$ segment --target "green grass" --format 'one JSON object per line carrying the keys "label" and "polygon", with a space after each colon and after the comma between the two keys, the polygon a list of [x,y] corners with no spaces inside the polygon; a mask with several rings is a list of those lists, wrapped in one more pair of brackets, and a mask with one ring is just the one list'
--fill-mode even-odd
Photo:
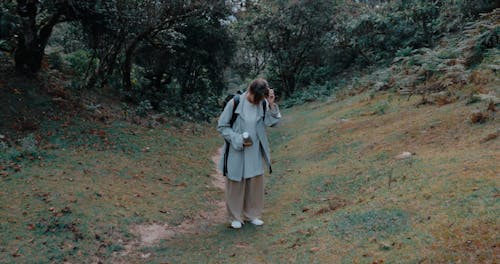
{"label": "green grass", "polygon": [[[113,261],[161,263],[371,263],[383,261],[387,263],[445,263],[467,262],[488,263],[499,257],[498,242],[499,189],[495,154],[499,148],[497,139],[483,145],[479,141],[497,128],[494,120],[476,126],[464,120],[477,105],[468,106],[460,102],[441,107],[431,106],[416,108],[417,98],[409,101],[395,99],[387,95],[369,96],[363,94],[335,102],[307,104],[283,111],[284,120],[279,127],[269,130],[272,152],[274,173],[266,176],[266,203],[263,228],[247,225],[241,230],[231,230],[224,221],[213,224],[197,215],[218,209],[212,201],[223,200],[223,193],[210,184],[214,166],[210,158],[222,142],[213,125],[188,125],[179,128],[163,127],[147,129],[124,123],[114,123],[97,127],[82,121],[63,128],[56,124],[48,124],[44,131],[54,131],[47,141],[57,147],[43,150],[42,159],[17,161],[23,167],[19,172],[9,169],[9,176],[1,178],[2,185],[10,187],[0,191],[2,247],[0,257],[5,263],[14,262]],[[132,230],[134,226],[161,223],[176,226],[190,219],[197,219],[192,224],[201,226],[196,233],[178,233],[173,238],[161,240],[150,245],[136,245],[126,256],[128,243],[139,239]],[[395,156],[405,150],[416,154],[409,160],[395,160]]]}
{"label": "green grass", "polygon": [[[72,125],[61,127],[58,123],[44,124],[39,134],[46,135],[40,145],[50,144],[55,145],[43,151],[42,158],[31,161],[26,157],[16,161],[22,170],[16,171],[7,167],[8,176],[0,178],[2,186],[9,186],[0,190],[0,232],[2,236],[1,263],[40,263],[84,260],[91,263],[97,259],[105,260],[113,257],[113,252],[122,251],[126,240],[133,239],[130,229],[133,225],[160,221],[174,225],[196,214],[198,208],[206,207],[206,198],[215,199],[220,191],[205,186],[211,184],[207,174],[211,174],[213,166],[210,157],[220,142],[212,129],[197,125],[189,125],[179,128],[160,127],[151,130],[123,123],[114,123],[110,125],[98,125],[80,120]],[[104,136],[99,136],[96,131],[104,131]]]}
{"label": "green grass", "polygon": [[[498,226],[498,185],[494,181],[494,159],[488,153],[494,150],[498,143],[487,146],[478,146],[479,134],[495,129],[493,123],[476,126],[458,121],[468,109],[459,104],[451,105],[453,111],[430,107],[423,110],[412,107],[415,102],[391,101],[391,110],[381,115],[352,115],[348,122],[338,122],[361,104],[373,109],[372,105],[385,105],[385,98],[373,98],[374,102],[367,102],[363,95],[339,103],[304,105],[283,112],[285,119],[279,128],[270,131],[275,173],[267,176],[266,210],[264,216],[267,224],[260,228],[247,225],[240,231],[228,229],[226,224],[217,225],[196,236],[185,234],[147,249],[153,254],[147,259],[153,263],[171,262],[192,263],[202,262],[215,263],[369,263],[382,260],[388,263],[397,263],[403,259],[408,263],[456,262],[469,260],[490,261],[499,255],[494,246],[499,239],[493,234]],[[395,155],[408,150],[417,154],[410,160],[393,160]],[[475,245],[476,256],[466,249],[467,240],[480,241]],[[446,136],[451,129],[465,134],[457,140]],[[463,171],[464,163],[474,171],[473,176]],[[479,237],[471,237],[476,229],[480,229]],[[467,152],[455,151],[467,147]],[[419,132],[423,129],[430,130],[424,134]],[[471,181],[470,177],[481,177]]]}

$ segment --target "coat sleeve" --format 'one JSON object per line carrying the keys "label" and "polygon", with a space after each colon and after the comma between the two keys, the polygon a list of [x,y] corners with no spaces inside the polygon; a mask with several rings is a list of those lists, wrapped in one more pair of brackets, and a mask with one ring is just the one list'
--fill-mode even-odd
{"label": "coat sleeve", "polygon": [[272,111],[270,107],[268,102],[267,104],[267,108],[266,115],[264,119],[265,125],[271,127],[272,127],[278,124],[281,118],[281,114],[279,108],[277,104],[275,104],[275,106],[273,110]]}
{"label": "coat sleeve", "polygon": [[243,138],[241,134],[235,132],[230,125],[230,121],[232,117],[234,104],[234,99],[231,99],[226,105],[222,113],[219,118],[218,123],[217,129],[223,137],[235,150],[239,151],[243,150]]}

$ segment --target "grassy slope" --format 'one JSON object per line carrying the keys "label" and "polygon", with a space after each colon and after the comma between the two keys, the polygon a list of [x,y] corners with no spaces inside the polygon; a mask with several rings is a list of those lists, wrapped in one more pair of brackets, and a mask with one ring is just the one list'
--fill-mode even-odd
{"label": "grassy slope", "polygon": [[44,160],[20,161],[21,171],[9,170],[9,175],[1,178],[0,203],[0,231],[2,235],[0,251],[0,263],[40,263],[69,261],[74,262],[94,262],[111,259],[113,252],[123,250],[126,242],[134,237],[129,229],[136,224],[167,222],[174,226],[195,215],[198,208],[210,208],[206,201],[220,197],[219,189],[209,187],[212,162],[210,156],[220,142],[213,131],[199,125],[192,125],[181,128],[158,128],[151,130],[119,122],[106,126],[80,120],[67,127],[55,121],[44,123],[38,134],[47,135],[47,149],[40,152]]}
{"label": "grassy slope", "polygon": [[[149,253],[147,261],[162,263],[227,263],[328,263],[351,262],[370,263],[381,260],[390,263],[402,261],[410,263],[425,262],[490,262],[499,257],[499,229],[498,138],[483,144],[479,141],[497,130],[498,122],[491,120],[483,124],[472,124],[467,120],[474,109],[486,109],[484,101],[467,106],[463,101],[443,106],[423,106],[416,109],[417,98],[410,100],[388,93],[371,97],[366,93],[335,102],[310,104],[284,111],[284,120],[280,127],[270,130],[273,152],[275,173],[268,177],[265,215],[266,225],[261,228],[246,226],[240,231],[228,230],[226,222],[210,226],[198,235],[181,234],[148,247],[132,249],[141,253],[115,258],[120,261],[144,262],[140,255]],[[179,129],[162,127],[151,130],[120,123],[99,127],[83,122],[67,127],[54,121],[41,127],[55,148],[42,151],[44,159],[32,162],[21,161],[22,169],[1,179],[2,189],[0,193],[2,246],[0,262],[42,262],[84,259],[88,262],[113,259],[113,252],[123,252],[125,243],[135,238],[130,230],[135,224],[166,223],[173,226],[202,212],[213,210],[213,200],[222,199],[224,195],[214,187],[208,187],[213,169],[210,158],[221,141],[212,127],[196,125]],[[404,151],[416,153],[410,160],[395,160],[394,156]]]}
{"label": "grassy slope", "polygon": [[[264,217],[268,224],[261,228],[246,226],[240,231],[229,230],[226,225],[219,225],[209,232],[195,237],[187,236],[164,242],[153,248],[152,259],[157,262],[184,263],[208,262],[213,263],[353,263],[371,263],[376,261],[416,263],[457,262],[492,262],[500,256],[498,230],[499,226],[498,139],[484,144],[478,143],[485,136],[496,131],[498,124],[493,121],[473,126],[466,120],[473,109],[487,107],[481,103],[465,107],[464,102],[441,106],[414,107],[416,101],[410,101],[387,94],[370,99],[368,95],[364,94],[339,102],[307,105],[284,112],[285,119],[281,127],[271,133],[275,173],[267,178],[267,203]],[[392,157],[404,151],[417,153],[411,160],[396,160]],[[364,115],[377,110],[377,115]]]}

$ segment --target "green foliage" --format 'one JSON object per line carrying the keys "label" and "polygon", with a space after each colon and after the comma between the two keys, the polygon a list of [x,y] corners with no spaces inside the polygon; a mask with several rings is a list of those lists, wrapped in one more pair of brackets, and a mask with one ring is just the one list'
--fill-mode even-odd
{"label": "green foliage", "polygon": [[[0,40],[5,39],[4,42],[6,39],[10,39],[14,37],[16,25],[19,22],[18,19],[13,12],[14,7],[15,7],[13,2],[9,1],[3,3],[3,1],[0,5]],[[0,47],[1,49],[1,44]]]}
{"label": "green foliage", "polygon": [[411,47],[408,47],[400,49],[395,53],[396,57],[406,57],[410,55],[413,49]]}
{"label": "green foliage", "polygon": [[153,108],[149,100],[145,100],[140,102],[135,111],[135,112],[138,116],[143,117],[147,116],[148,114]]}
{"label": "green foliage", "polygon": [[2,163],[6,163],[6,162],[11,160],[14,159],[20,155],[14,148],[10,148],[8,144],[7,143],[2,141],[1,143],[0,141],[0,164]]}
{"label": "green foliage", "polygon": [[478,46],[483,49],[496,48],[500,48],[500,26],[495,26],[494,28],[487,30],[481,34],[478,38],[478,41],[477,46]]}
{"label": "green foliage", "polygon": [[[475,18],[478,12],[487,12],[498,6],[491,1],[454,0],[438,1],[415,0],[403,1],[386,1],[374,3],[359,3],[323,0],[314,2],[286,1],[272,1],[252,3],[248,9],[239,18],[238,25],[233,28],[241,35],[239,41],[242,46],[238,52],[236,67],[244,77],[246,70],[250,76],[265,73],[274,87],[278,87],[278,93],[288,97],[302,89],[333,80],[339,73],[352,69],[363,70],[370,65],[387,65],[395,57],[408,57],[416,50],[423,48],[432,48],[443,35],[451,31],[456,31],[463,27],[465,22]],[[420,63],[426,71],[432,74],[438,71],[437,65],[434,61],[430,63]],[[456,57],[457,53],[452,52],[438,54],[442,59]],[[494,34],[490,39],[496,39]]]}
{"label": "green foliage", "polygon": [[160,105],[160,110],[169,115],[178,117],[184,120],[193,121],[203,121],[210,122],[212,118],[218,116],[220,113],[221,109],[219,105],[219,96],[215,95],[208,95],[198,93],[181,96],[180,98],[171,98],[163,100]]}
{"label": "green foliage", "polygon": [[0,141],[0,165],[3,163],[8,163],[9,161],[13,161],[18,160],[24,157],[30,157],[37,156],[42,154],[38,147],[39,142],[36,139],[34,134],[30,134],[24,137],[23,137],[18,140],[18,144],[14,144],[11,146],[6,142]]}
{"label": "green foliage", "polygon": [[284,108],[289,108],[296,105],[300,105],[309,102],[319,101],[324,100],[332,96],[337,87],[333,82],[328,82],[323,85],[319,85],[315,84],[312,85],[307,89],[300,90],[288,97],[280,104]]}
{"label": "green foliage", "polygon": [[2,153],[7,151],[8,147],[7,143],[6,143],[2,141],[0,141],[0,152]]}
{"label": "green foliage", "polygon": [[64,70],[64,60],[60,52],[53,52],[49,54],[48,55],[48,60],[51,67],[60,71]]}
{"label": "green foliage", "polygon": [[[226,87],[224,72],[230,72],[231,88],[238,87],[242,80],[264,75],[275,89],[279,97],[287,99],[284,103],[286,107],[330,95],[340,74],[353,70],[365,71],[369,66],[388,65],[394,57],[403,58],[405,66],[418,66],[422,68],[424,78],[416,80],[417,85],[439,73],[444,60],[457,57],[460,52],[442,51],[436,54],[437,59],[432,59],[414,58],[414,54],[432,48],[444,34],[461,29],[467,21],[477,18],[479,13],[490,11],[499,5],[493,1],[454,0],[436,1],[417,0],[397,1],[343,1],[339,0],[295,1],[278,0],[266,1],[246,1],[245,8],[231,11],[230,3],[237,5],[235,1],[143,1],[103,1],[88,0],[75,3],[68,1],[8,1],[0,3],[0,50],[16,51],[16,64],[21,71],[37,72],[47,43],[54,49],[65,53],[49,52],[49,62],[52,68],[60,70],[68,69],[76,76],[69,87],[80,88],[114,87],[129,101],[139,105],[138,109],[143,109],[141,102],[149,101],[153,110],[171,112],[178,116],[208,118],[196,112],[213,113],[210,107],[194,106],[204,104],[203,100],[222,94]],[[471,66],[480,62],[485,51],[498,45],[498,29],[488,30],[477,40],[476,53],[469,61]],[[22,38],[31,32],[24,20],[35,21],[33,42],[22,46],[13,36]],[[31,10],[31,14],[21,14],[23,10]],[[32,43],[42,43],[42,48]],[[184,106],[190,109],[177,109]]]}
{"label": "green foliage", "polygon": [[500,7],[500,5],[497,1],[485,0],[462,0],[458,1],[459,8],[461,13],[463,13],[466,17],[475,18],[481,13],[484,13],[489,12],[495,8],[496,8]]}
{"label": "green foliage", "polygon": [[22,153],[25,155],[33,155],[37,153],[38,151],[37,143],[38,145],[38,143],[33,134],[30,134],[20,140],[21,150],[22,148]]}
{"label": "green foliage", "polygon": [[66,55],[65,59],[68,63],[68,65],[75,75],[81,77],[85,76],[89,67],[94,66],[95,68],[95,60],[92,59],[92,56],[90,52],[82,49]]}
{"label": "green foliage", "polygon": [[[243,48],[248,56],[244,57],[246,61],[240,62],[250,64],[246,68],[260,69],[270,55],[270,61],[266,64],[266,71],[270,74],[269,79],[274,87],[280,87],[277,92],[289,96],[298,89],[314,82],[323,83],[321,78],[325,73],[318,73],[319,77],[309,79],[313,69],[317,69],[325,65],[321,57],[325,49],[329,50],[329,46],[325,46],[329,37],[329,33],[332,27],[332,17],[334,13],[335,1],[273,1],[252,3],[249,8],[249,14],[242,17],[241,25],[236,30],[243,29],[242,42],[246,44]],[[255,50],[255,53],[247,52],[247,49]],[[324,67],[324,71],[329,72],[330,68]]]}

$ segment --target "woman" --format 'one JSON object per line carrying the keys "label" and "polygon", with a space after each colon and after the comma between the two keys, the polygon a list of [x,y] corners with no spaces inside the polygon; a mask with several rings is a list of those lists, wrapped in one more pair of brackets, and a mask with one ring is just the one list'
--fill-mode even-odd
{"label": "woman", "polygon": [[[265,126],[275,126],[281,117],[279,109],[275,102],[274,90],[270,89],[266,80],[261,78],[253,81],[246,92],[230,100],[227,104],[218,121],[218,130],[225,139],[223,150],[227,150],[222,156],[220,167],[226,177],[226,205],[232,228],[239,229],[245,221],[249,221],[253,224],[259,226],[265,224],[261,219],[264,202],[264,181],[263,177],[265,165],[271,173],[270,151]],[[244,135],[249,137],[244,140]]]}

